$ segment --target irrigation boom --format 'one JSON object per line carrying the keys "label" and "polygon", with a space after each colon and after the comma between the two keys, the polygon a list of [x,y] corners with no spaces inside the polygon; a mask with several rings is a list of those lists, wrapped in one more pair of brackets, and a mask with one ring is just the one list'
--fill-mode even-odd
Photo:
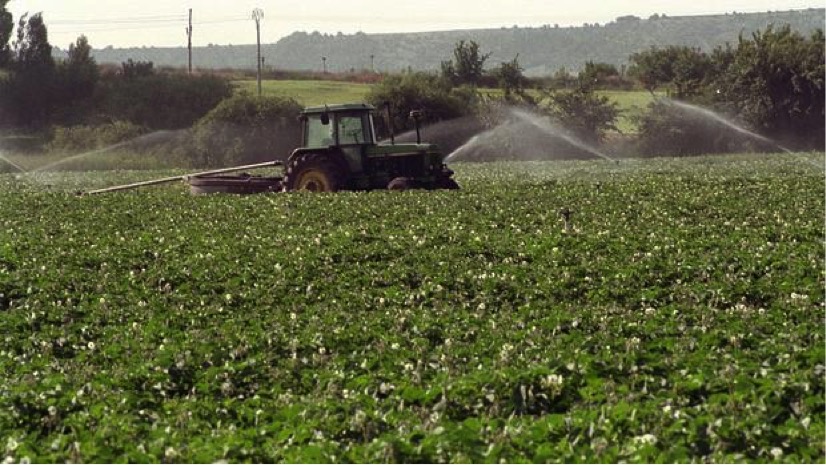
{"label": "irrigation boom", "polygon": [[197,177],[205,177],[219,174],[228,173],[252,169],[283,165],[283,161],[271,161],[262,163],[232,167],[171,177],[162,178],[158,179],[117,186],[94,190],[83,193],[83,195],[96,194],[126,190],[141,187],[186,180]]}

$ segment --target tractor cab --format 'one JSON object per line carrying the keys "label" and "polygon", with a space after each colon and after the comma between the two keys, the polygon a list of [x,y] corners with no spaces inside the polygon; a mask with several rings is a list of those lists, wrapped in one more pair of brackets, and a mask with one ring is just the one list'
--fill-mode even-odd
{"label": "tractor cab", "polygon": [[[376,110],[372,105],[360,103],[318,106],[305,109],[299,117],[302,124],[302,146],[293,152],[286,163],[284,181],[284,190],[336,191],[345,189],[368,190],[374,189],[443,188],[459,188],[451,178],[452,172],[446,168],[443,162],[444,157],[434,144],[378,144],[373,117]],[[418,112],[416,119],[418,125]]]}
{"label": "tractor cab", "polygon": [[308,148],[314,147],[318,148],[325,147],[355,145],[376,145],[373,117],[374,106],[364,104],[351,104],[349,105],[336,105],[306,108],[300,117],[303,124],[303,147]]}

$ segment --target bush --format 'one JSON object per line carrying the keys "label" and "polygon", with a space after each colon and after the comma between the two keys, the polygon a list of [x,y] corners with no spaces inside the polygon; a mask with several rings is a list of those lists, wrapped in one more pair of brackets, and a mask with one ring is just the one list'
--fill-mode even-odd
{"label": "bush", "polygon": [[719,67],[722,71],[715,82],[717,100],[734,110],[760,132],[795,148],[818,149],[822,150],[824,146],[824,102],[826,98],[824,91],[824,34],[820,29],[807,38],[785,26],[776,30],[770,26],[763,32],[755,32],[750,41],[741,37],[737,49],[719,50],[716,55],[721,61]]}
{"label": "bush", "polygon": [[114,145],[131,140],[146,133],[146,128],[128,122],[116,121],[111,123],[97,126],[82,125],[67,127],[54,127],[52,134],[52,140],[47,146],[48,150],[54,152],[73,152],[97,149]]}
{"label": "bush", "polygon": [[248,95],[237,95],[225,100],[198,122],[193,129],[193,138],[195,149],[195,162],[201,167],[215,167],[267,161],[286,158],[292,150],[301,143],[301,129],[297,117],[302,109],[301,105],[292,98],[276,97],[256,97]]}
{"label": "bush", "polygon": [[[382,107],[385,102],[390,102],[394,116],[393,121],[394,131],[402,131],[412,129],[415,123],[408,116],[412,110],[424,110],[426,121],[430,123],[452,119],[471,114],[476,103],[477,95],[472,89],[464,87],[454,88],[450,82],[431,74],[423,73],[406,73],[408,74],[387,76],[377,85],[372,88],[366,97],[367,101],[378,108]],[[378,130],[387,130],[382,119],[377,119]]]}
{"label": "bush", "polygon": [[197,75],[193,76],[177,73],[159,73],[161,74],[107,75],[102,79],[98,96],[101,102],[101,110],[107,118],[124,120],[153,129],[179,129],[191,126],[223,100],[233,95],[230,81],[211,75]]}
{"label": "bush", "polygon": [[744,135],[718,121],[684,109],[667,100],[659,100],[649,104],[647,112],[636,118],[639,130],[638,141],[638,152],[643,155],[654,156],[666,155],[680,156],[762,150],[772,150],[776,148]]}
{"label": "bush", "polygon": [[546,93],[547,101],[546,112],[579,138],[588,143],[597,143],[601,141],[608,130],[617,130],[616,121],[620,113],[615,102],[612,102],[607,96],[600,96],[589,90],[583,88],[573,91],[559,91]]}

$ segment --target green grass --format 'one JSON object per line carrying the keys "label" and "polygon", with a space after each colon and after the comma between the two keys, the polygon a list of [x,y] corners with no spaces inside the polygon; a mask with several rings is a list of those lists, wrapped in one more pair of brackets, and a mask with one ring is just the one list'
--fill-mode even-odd
{"label": "green grass", "polygon": [[[262,82],[262,91],[264,95],[277,95],[291,97],[295,99],[304,106],[356,102],[362,102],[370,88],[371,85],[348,82],[330,81],[294,80],[271,80]],[[257,81],[234,81],[237,89],[257,94]]]}
{"label": "green grass", "polygon": [[[37,177],[0,176],[0,428],[5,461],[64,462],[705,462],[824,462],[824,402],[823,171],[809,163],[823,160],[823,153],[587,162],[455,164],[460,191],[192,197],[181,184],[99,196],[74,197],[71,190],[159,177],[159,172],[52,173]],[[568,230],[558,214],[565,207],[573,212]]]}
{"label": "green grass", "polygon": [[[364,100],[372,85],[335,81],[291,80],[271,80],[262,82],[262,91],[264,95],[280,95],[294,98],[303,105],[308,106],[314,105],[365,101]],[[646,91],[599,91],[599,95],[604,95],[616,102],[623,113],[620,117],[618,123],[619,130],[624,133],[633,133],[636,129],[629,115],[636,110],[644,109],[652,99],[651,95]],[[235,81],[236,88],[253,94],[257,92],[257,81]],[[486,95],[502,96],[502,90],[484,88],[479,91]]]}

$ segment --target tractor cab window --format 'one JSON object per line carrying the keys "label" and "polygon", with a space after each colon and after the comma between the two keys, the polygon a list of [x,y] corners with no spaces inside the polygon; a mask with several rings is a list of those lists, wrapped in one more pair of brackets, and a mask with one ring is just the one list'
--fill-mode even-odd
{"label": "tractor cab window", "polygon": [[368,116],[364,114],[357,114],[355,115],[339,115],[337,119],[339,142],[342,145],[364,144],[372,141]]}
{"label": "tractor cab window", "polygon": [[322,124],[320,113],[319,114],[307,115],[307,124],[305,147],[327,147],[335,144],[335,139],[333,131],[334,127],[332,123],[326,125]]}

